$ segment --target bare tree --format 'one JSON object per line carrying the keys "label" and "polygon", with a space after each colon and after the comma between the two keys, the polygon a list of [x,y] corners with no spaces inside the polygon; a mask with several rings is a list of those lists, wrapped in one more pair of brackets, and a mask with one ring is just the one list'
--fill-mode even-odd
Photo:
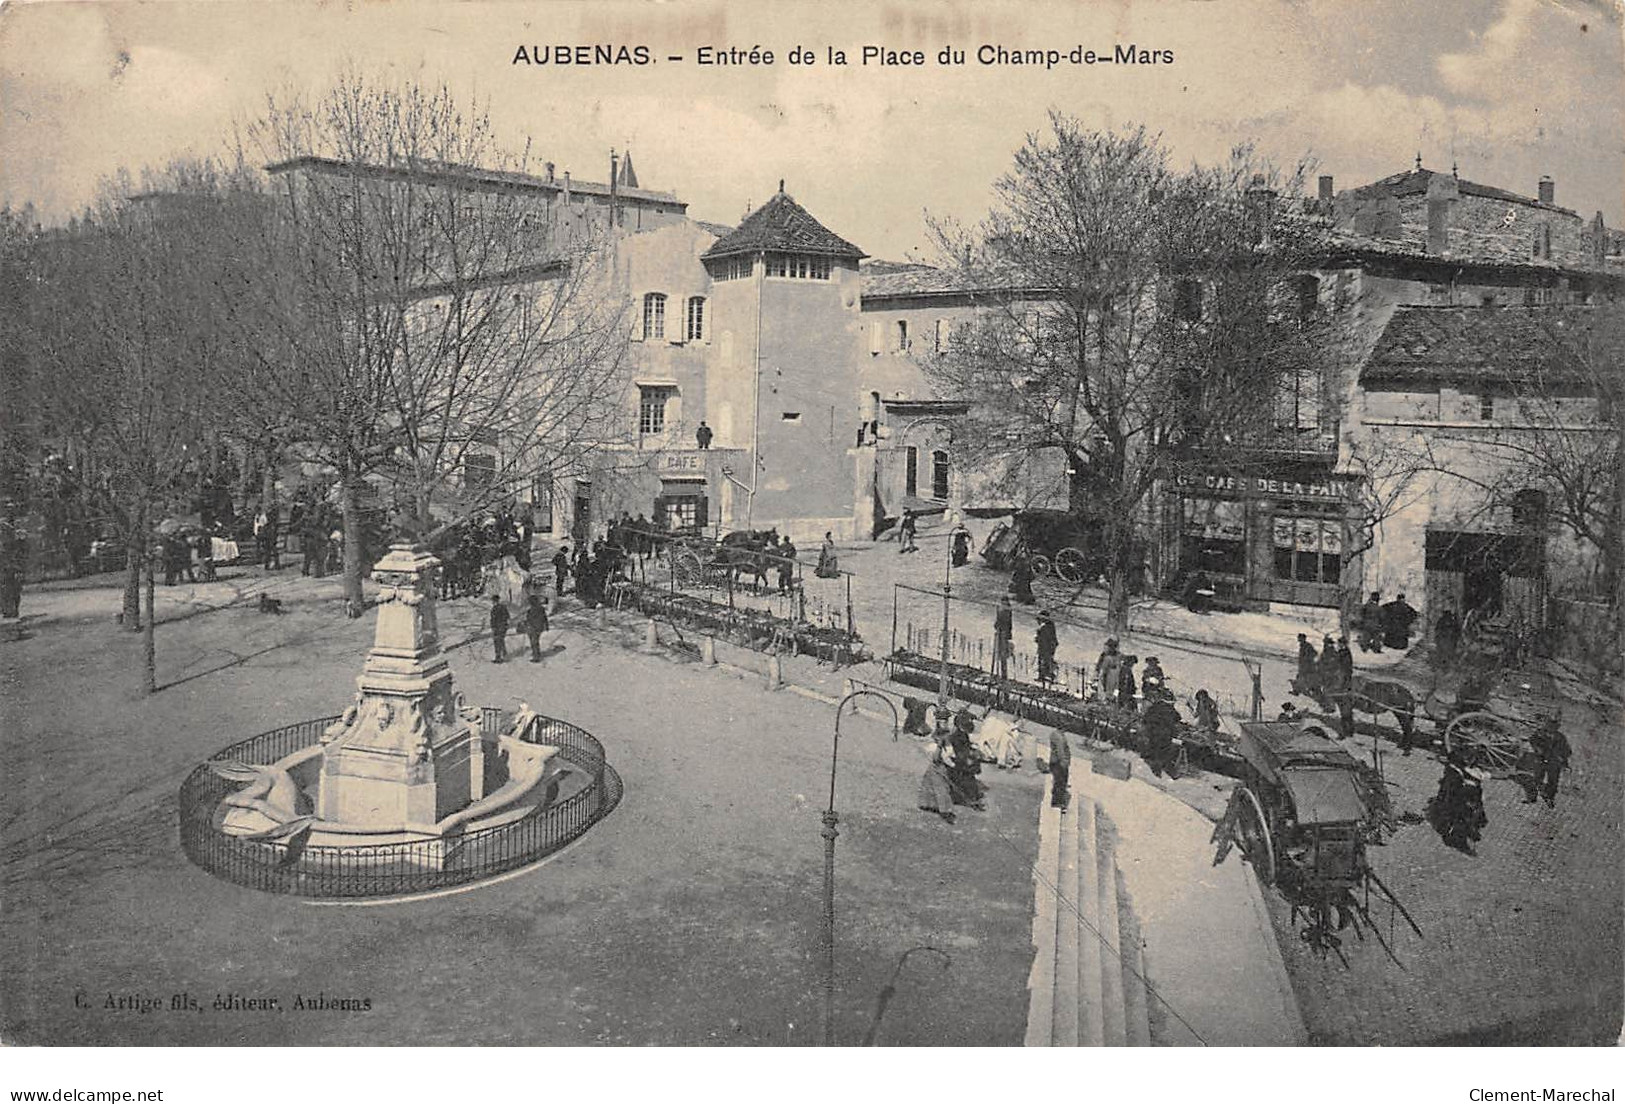
{"label": "bare tree", "polygon": [[387,87],[350,76],[312,103],[297,96],[269,100],[263,117],[246,129],[239,154],[273,169],[266,216],[251,222],[259,237],[238,313],[261,335],[254,343],[266,365],[254,401],[294,413],[295,449],[336,471],[344,522],[344,576],[351,612],[361,609],[362,547],[359,500],[372,476],[395,484],[401,522],[419,538],[512,496],[532,481],[580,462],[611,437],[619,393],[623,298],[610,292],[606,232],[547,205],[517,159],[501,150],[485,112],[460,104],[445,88]]}
{"label": "bare tree", "polygon": [[[237,355],[214,320],[215,292],[206,274],[219,241],[218,174],[214,165],[177,163],[147,177],[139,190],[126,177],[107,183],[98,205],[41,249],[36,274],[46,308],[35,316],[34,340],[40,361],[41,402],[58,438],[72,445],[127,546],[132,583],[139,570],[146,588],[144,682],[147,693],[157,690],[151,544],[167,513],[184,509],[192,481],[199,473],[220,381],[233,375],[228,363]],[[125,621],[133,629],[137,621],[127,586]]]}
{"label": "bare tree", "polygon": [[1274,433],[1279,384],[1318,362],[1317,312],[1299,309],[1291,277],[1309,264],[1308,227],[1290,215],[1289,202],[1301,192],[1302,166],[1285,179],[1240,148],[1223,167],[1174,170],[1157,138],[1144,131],[1096,132],[1053,112],[1048,131],[1028,137],[1011,170],[995,184],[996,204],[983,223],[969,229],[941,221],[932,226],[945,265],[982,310],[926,368],[939,392],[971,401],[964,450],[973,463],[1021,470],[1016,460],[1057,449],[1066,461],[1072,510],[1096,518],[1104,527],[1111,626],[1126,627],[1129,579],[1138,562],[1138,521],[1151,488],[1186,463],[1215,460]]}
{"label": "bare tree", "polygon": [[14,211],[8,206],[0,210],[0,617],[18,618],[26,563],[26,515],[31,503],[30,471],[39,446],[41,405],[38,400],[38,362],[34,347],[34,316],[43,307],[34,276],[34,255],[40,237],[30,210]]}

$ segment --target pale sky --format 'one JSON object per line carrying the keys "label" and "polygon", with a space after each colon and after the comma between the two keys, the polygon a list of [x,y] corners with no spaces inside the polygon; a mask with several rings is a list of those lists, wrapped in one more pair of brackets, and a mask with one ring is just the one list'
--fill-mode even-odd
{"label": "pale sky", "polygon": [[[1426,166],[1533,196],[1542,173],[1555,177],[1558,203],[1625,226],[1625,88],[1619,8],[1575,0],[1304,0],[1184,0],[1078,3],[996,3],[542,2],[434,3],[126,2],[9,4],[0,13],[0,200],[60,218],[87,203],[102,175],[217,149],[234,120],[253,115],[267,90],[289,82],[316,91],[346,64],[480,96],[517,152],[529,140],[533,168],[550,159],[580,179],[605,180],[610,147],[631,150],[643,186],[677,192],[694,217],[733,224],[786,180],[786,189],[832,229],[877,257],[898,259],[927,251],[924,212],[974,219],[987,210],[990,185],[1052,105],[1099,126],[1143,123],[1161,134],[1178,160],[1216,160],[1240,140],[1287,164],[1308,154],[1344,188],[1408,168],[1419,151]],[[977,47],[1107,49],[1123,44],[1174,52],[1173,64],[1040,69],[977,65]],[[648,67],[513,65],[520,45],[647,44],[657,61]],[[694,53],[700,45],[771,48],[772,67],[699,67]],[[926,51],[924,68],[861,66],[862,45]],[[797,44],[814,49],[816,65],[790,66],[787,55]],[[966,65],[937,65],[943,46],[965,50]],[[845,49],[850,65],[829,66],[826,48]]]}

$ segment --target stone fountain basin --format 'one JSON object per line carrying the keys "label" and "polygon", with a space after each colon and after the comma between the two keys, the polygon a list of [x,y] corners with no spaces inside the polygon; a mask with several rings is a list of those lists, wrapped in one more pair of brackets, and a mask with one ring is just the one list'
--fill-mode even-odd
{"label": "stone fountain basin", "polygon": [[[306,842],[308,846],[358,846],[442,839],[459,836],[523,818],[553,803],[571,770],[554,746],[529,743],[504,735],[484,740],[487,795],[431,825],[349,823],[316,819]],[[319,808],[323,745],[319,744],[294,752],[273,764],[268,770],[287,772],[299,790],[301,810]]]}

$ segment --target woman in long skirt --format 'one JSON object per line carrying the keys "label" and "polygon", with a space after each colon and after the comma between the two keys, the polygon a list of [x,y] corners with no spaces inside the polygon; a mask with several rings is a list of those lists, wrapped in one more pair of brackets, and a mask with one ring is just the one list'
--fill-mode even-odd
{"label": "woman in long skirt", "polygon": [[919,785],[917,802],[920,809],[938,814],[951,824],[955,819],[949,781],[947,759],[951,754],[941,740],[934,740],[931,747],[929,763]]}

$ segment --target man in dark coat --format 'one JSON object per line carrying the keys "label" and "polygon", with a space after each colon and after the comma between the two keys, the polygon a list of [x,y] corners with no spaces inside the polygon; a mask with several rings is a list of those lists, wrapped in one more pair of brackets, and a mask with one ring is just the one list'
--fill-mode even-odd
{"label": "man in dark coat", "polygon": [[994,673],[1001,678],[1008,678],[1009,659],[1013,651],[1013,618],[1009,595],[1005,594],[1000,596],[995,615],[995,638]]}
{"label": "man in dark coat", "polygon": [[970,532],[961,524],[955,527],[951,534],[951,563],[953,567],[959,567],[968,562],[971,539]]}
{"label": "man in dark coat", "polygon": [[531,663],[540,662],[542,658],[539,641],[541,634],[548,631],[549,624],[545,600],[542,595],[533,593],[529,596],[524,618],[524,629],[529,645]]}
{"label": "man in dark coat", "polygon": [[912,509],[905,508],[899,528],[900,553],[912,552],[917,551],[916,535],[917,525],[916,516]]}
{"label": "man in dark coat", "polygon": [[789,595],[793,588],[797,551],[791,539],[787,535],[774,553],[777,557],[777,580],[778,590],[781,595]]}
{"label": "man in dark coat", "polygon": [[1119,668],[1117,695],[1117,703],[1120,707],[1132,710],[1136,707],[1136,697],[1137,689],[1134,668],[1139,659],[1134,655],[1125,655]]}
{"label": "man in dark coat", "polygon": [[1051,736],[1049,750],[1049,769],[1052,780],[1051,806],[1061,809],[1067,808],[1069,801],[1069,776],[1071,757],[1069,737],[1064,731],[1055,730]]}
{"label": "man in dark coat", "polygon": [[510,615],[499,595],[493,595],[489,619],[493,640],[495,663],[503,663],[506,658],[506,643],[505,639],[510,623]]}
{"label": "man in dark coat", "polygon": [[556,596],[563,596],[565,583],[570,573],[569,562],[569,545],[563,545],[555,553],[551,560],[555,575],[555,588]]}
{"label": "man in dark coat", "polygon": [[1419,613],[1406,602],[1404,593],[1400,592],[1393,601],[1382,605],[1383,642],[1386,647],[1402,650],[1408,649],[1410,633]]}
{"label": "man in dark coat", "polygon": [[713,431],[702,419],[696,429],[696,439],[697,447],[702,450],[709,450],[713,437]]}
{"label": "man in dark coat", "polygon": [[1315,647],[1309,642],[1305,633],[1298,633],[1297,675],[1292,684],[1292,692],[1308,696],[1314,696],[1319,680],[1318,656]]}
{"label": "man in dark coat", "polygon": [[1380,597],[1380,592],[1373,591],[1359,610],[1356,617],[1357,641],[1362,650],[1380,653],[1383,648],[1383,608]]}
{"label": "man in dark coat", "polygon": [[1142,721],[1146,739],[1146,761],[1156,776],[1174,772],[1177,756],[1176,741],[1179,725],[1179,716],[1165,693],[1148,691],[1146,696],[1149,703]]}
{"label": "man in dark coat", "polygon": [[1555,797],[1562,772],[1566,769],[1572,754],[1571,746],[1559,728],[1559,718],[1554,714],[1548,714],[1530,738],[1530,751],[1519,777],[1525,791],[1525,801],[1532,804],[1538,791],[1549,806],[1555,806]]}
{"label": "man in dark coat", "polygon": [[1011,575],[1010,590],[1016,601],[1029,605],[1035,602],[1032,588],[1033,570],[1028,557],[1023,551],[1016,555]]}
{"label": "man in dark coat", "polygon": [[1057,630],[1048,610],[1043,610],[1039,613],[1035,640],[1038,657],[1038,680],[1044,684],[1054,684],[1057,676],[1057,666],[1055,658],[1058,642]]}

